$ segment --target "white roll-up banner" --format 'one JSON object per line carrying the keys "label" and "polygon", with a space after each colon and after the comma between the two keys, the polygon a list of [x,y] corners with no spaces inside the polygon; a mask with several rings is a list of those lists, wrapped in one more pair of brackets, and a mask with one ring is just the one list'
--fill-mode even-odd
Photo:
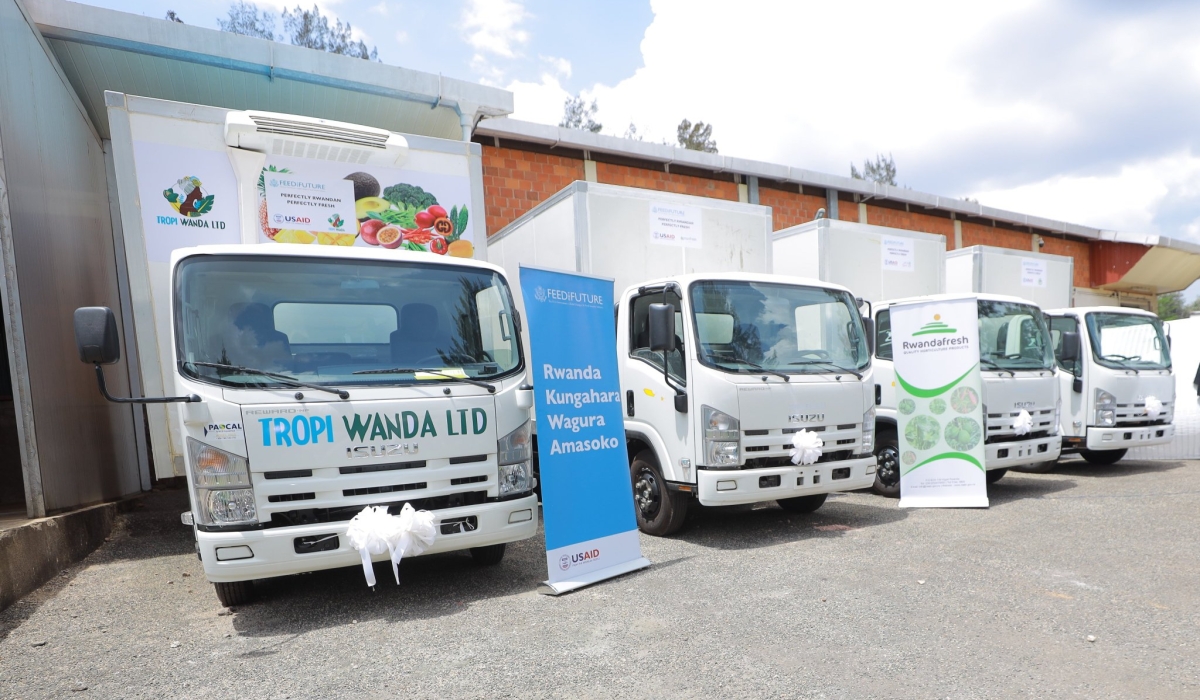
{"label": "white roll-up banner", "polygon": [[897,388],[898,425],[901,473],[901,507],[988,507],[984,453],[985,423],[982,405],[982,384],[979,361],[978,314],[976,299],[968,298],[902,304],[891,307],[892,336]]}

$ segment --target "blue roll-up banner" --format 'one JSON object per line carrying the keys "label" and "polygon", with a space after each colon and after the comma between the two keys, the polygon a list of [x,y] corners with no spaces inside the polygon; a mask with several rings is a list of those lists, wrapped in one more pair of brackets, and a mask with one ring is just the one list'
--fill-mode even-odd
{"label": "blue roll-up banner", "polygon": [[534,387],[543,514],[548,570],[547,592],[557,594],[649,566],[650,562],[642,556],[634,511],[617,364],[612,281],[573,273],[521,267],[520,275],[531,355],[529,376]]}

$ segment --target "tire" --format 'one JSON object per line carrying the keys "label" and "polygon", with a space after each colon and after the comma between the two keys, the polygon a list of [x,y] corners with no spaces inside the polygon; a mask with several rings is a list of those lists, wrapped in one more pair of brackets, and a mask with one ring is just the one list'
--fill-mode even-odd
{"label": "tire", "polygon": [[892,429],[882,430],[877,428],[877,438],[879,442],[876,447],[877,466],[874,483],[871,488],[874,493],[885,497],[896,498],[900,497],[900,458],[896,433]]}
{"label": "tire", "polygon": [[636,518],[639,529],[647,534],[657,536],[666,536],[677,532],[684,524],[689,504],[689,495],[669,489],[652,450],[644,450],[635,456],[631,464],[631,480],[633,491]]}
{"label": "tire", "polygon": [[248,604],[256,598],[253,581],[238,581],[236,582],[214,582],[217,598],[224,607],[233,607]]}
{"label": "tire", "polygon": [[778,505],[785,510],[793,513],[804,514],[812,513],[821,507],[826,501],[828,494],[813,495],[777,500]]}
{"label": "tire", "polygon": [[1051,472],[1057,465],[1057,461],[1046,461],[1028,465],[1017,468],[1017,471],[1026,473],[1043,474]]}
{"label": "tire", "polygon": [[506,543],[471,548],[470,552],[475,564],[481,566],[493,566],[499,564],[503,559],[506,549]]}
{"label": "tire", "polygon": [[994,484],[1004,477],[1008,470],[1008,469],[987,470],[985,477],[987,485]]}
{"label": "tire", "polygon": [[1127,454],[1127,449],[1095,451],[1085,449],[1080,451],[1080,455],[1089,463],[1099,465],[1109,465],[1114,464],[1122,459]]}

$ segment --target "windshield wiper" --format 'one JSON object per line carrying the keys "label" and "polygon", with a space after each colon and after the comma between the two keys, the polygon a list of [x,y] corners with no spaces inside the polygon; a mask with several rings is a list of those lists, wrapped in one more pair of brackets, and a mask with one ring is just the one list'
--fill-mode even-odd
{"label": "windshield wiper", "polygon": [[[790,382],[790,376],[784,373],[769,369],[735,355],[732,359],[732,361],[744,364],[760,372],[774,375],[784,379],[785,382]],[[715,359],[710,357],[712,361],[719,364],[723,363],[727,365],[729,361]]]}
{"label": "windshield wiper", "polygon": [[854,369],[846,368],[831,362],[820,360],[807,360],[803,361],[790,362],[789,365],[822,365],[833,368],[837,371],[851,374],[855,376],[859,379],[862,379],[862,374]]}
{"label": "windshield wiper", "polygon": [[258,374],[299,387],[308,388],[334,394],[343,399],[349,399],[349,392],[343,389],[329,387],[302,381],[288,375],[252,368],[244,367],[221,363],[203,362],[187,362],[183,364],[221,369],[248,374]]}
{"label": "windshield wiper", "polygon": [[991,359],[980,357],[980,365],[992,370],[1002,372],[1008,372],[1011,377],[1015,377],[1015,372],[1011,369],[1003,367],[999,365]]}
{"label": "windshield wiper", "polygon": [[361,370],[351,373],[355,375],[363,375],[380,374],[425,373],[439,376],[458,381],[462,381],[469,384],[486,389],[490,393],[495,393],[496,390],[494,385],[467,377],[450,374],[439,370],[422,368],[390,368],[386,369]]}
{"label": "windshield wiper", "polygon": [[1101,355],[1102,359],[1110,360],[1119,364],[1122,366],[1135,372],[1135,374],[1140,374],[1140,370],[1128,363],[1135,361],[1140,360],[1140,356],[1136,358],[1117,354],[1110,354],[1106,355]]}

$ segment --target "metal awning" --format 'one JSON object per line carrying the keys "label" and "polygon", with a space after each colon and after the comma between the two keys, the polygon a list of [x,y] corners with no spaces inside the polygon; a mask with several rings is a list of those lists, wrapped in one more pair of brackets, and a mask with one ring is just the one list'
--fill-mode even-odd
{"label": "metal awning", "polygon": [[1161,294],[1184,290],[1200,278],[1200,245],[1161,236],[1106,232],[1105,239],[1120,243],[1130,243],[1147,247],[1146,251],[1117,281],[1100,285],[1099,288],[1108,290],[1154,294]]}
{"label": "metal awning", "polygon": [[51,48],[101,137],[109,137],[104,95],[105,90],[234,109],[254,109],[297,114],[377,127],[394,131],[467,141],[478,118],[511,114],[514,98],[509,91],[436,75],[274,42],[60,0],[23,0],[27,10]]}

